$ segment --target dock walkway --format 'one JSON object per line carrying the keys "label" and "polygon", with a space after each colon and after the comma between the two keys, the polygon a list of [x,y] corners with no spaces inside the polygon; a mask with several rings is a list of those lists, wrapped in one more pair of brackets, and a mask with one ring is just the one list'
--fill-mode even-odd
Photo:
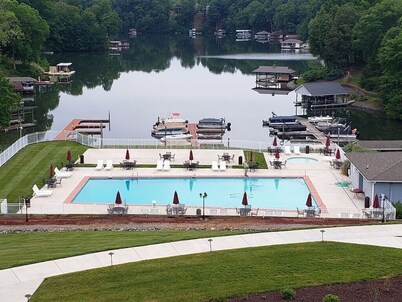
{"label": "dock walkway", "polygon": [[320,131],[306,119],[304,118],[298,117],[297,119],[302,125],[306,126],[309,133],[311,134],[318,140],[324,144],[325,144],[326,140],[326,138],[325,134]]}

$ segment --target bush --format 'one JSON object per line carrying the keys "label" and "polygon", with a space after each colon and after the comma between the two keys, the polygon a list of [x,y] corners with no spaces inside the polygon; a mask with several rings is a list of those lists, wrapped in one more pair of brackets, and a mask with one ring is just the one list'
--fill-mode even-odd
{"label": "bush", "polygon": [[323,302],[339,302],[341,301],[339,297],[336,295],[331,294],[327,294],[325,297],[324,295]]}
{"label": "bush", "polygon": [[402,203],[399,201],[395,203],[393,203],[393,205],[396,209],[396,219],[402,219]]}
{"label": "bush", "polygon": [[285,289],[283,290],[282,291],[282,298],[285,300],[292,300],[294,299],[296,294],[294,290],[292,289]]}
{"label": "bush", "polygon": [[315,68],[310,70],[306,72],[302,75],[302,79],[306,82],[311,82],[319,80],[325,80],[330,81],[338,78],[342,76],[342,74],[341,70],[337,69],[331,69],[327,67],[322,67],[318,68]]}

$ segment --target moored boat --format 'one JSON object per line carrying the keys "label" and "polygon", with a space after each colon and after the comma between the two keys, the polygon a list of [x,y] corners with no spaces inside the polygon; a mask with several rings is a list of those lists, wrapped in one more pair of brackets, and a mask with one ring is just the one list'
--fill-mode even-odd
{"label": "moored boat", "polygon": [[188,133],[187,134],[183,133],[183,134],[172,135],[168,135],[160,138],[161,141],[163,142],[167,141],[184,140],[190,140],[192,137],[192,135]]}
{"label": "moored boat", "polygon": [[226,125],[225,120],[224,118],[206,118],[199,120],[199,123],[197,124],[197,128],[202,129],[206,128],[207,129],[226,129]]}

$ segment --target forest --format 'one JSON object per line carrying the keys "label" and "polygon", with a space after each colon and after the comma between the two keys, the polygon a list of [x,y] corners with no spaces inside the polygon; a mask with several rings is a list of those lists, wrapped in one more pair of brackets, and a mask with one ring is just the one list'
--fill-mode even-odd
{"label": "forest", "polygon": [[265,31],[282,31],[286,34],[296,34],[303,40],[308,41],[311,53],[322,58],[329,72],[336,69],[345,72],[352,70],[362,70],[360,85],[363,89],[379,92],[386,112],[389,117],[402,120],[402,53],[402,1],[398,0],[194,0],[13,0],[1,0],[0,5],[0,127],[8,124],[10,113],[19,101],[11,86],[5,76],[19,72],[9,65],[15,66],[15,62],[21,62],[22,66],[29,66],[32,61],[46,66],[41,56],[42,51],[65,52],[83,52],[106,51],[109,40],[120,34],[127,34],[127,29],[134,28],[142,35],[154,34],[183,35],[196,24],[204,35],[213,34],[216,29],[223,29],[229,33],[234,33],[236,29],[250,29],[254,32]]}

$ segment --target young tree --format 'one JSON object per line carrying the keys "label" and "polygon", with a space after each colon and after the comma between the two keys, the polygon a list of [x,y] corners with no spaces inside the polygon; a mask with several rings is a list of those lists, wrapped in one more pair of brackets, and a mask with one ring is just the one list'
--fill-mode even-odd
{"label": "young tree", "polygon": [[10,120],[11,116],[11,112],[17,108],[15,107],[19,104],[20,96],[14,92],[14,87],[8,79],[4,75],[1,71],[0,73],[0,94],[1,98],[0,105],[0,127],[5,127],[9,125]]}

